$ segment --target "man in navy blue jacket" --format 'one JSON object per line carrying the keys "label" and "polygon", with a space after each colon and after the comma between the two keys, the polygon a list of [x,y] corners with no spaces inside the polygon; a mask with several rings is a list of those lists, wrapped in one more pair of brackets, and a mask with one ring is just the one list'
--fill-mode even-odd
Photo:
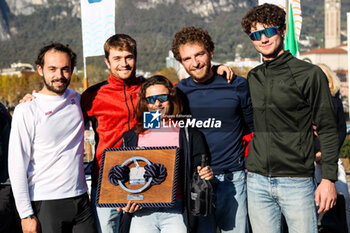
{"label": "man in navy blue jacket", "polygon": [[177,86],[186,98],[192,118],[198,121],[205,122],[199,130],[203,132],[208,143],[211,155],[211,166],[214,172],[215,177],[212,179],[214,207],[211,215],[199,218],[198,232],[216,232],[218,226],[222,232],[242,233],[246,232],[247,226],[246,183],[244,168],[244,150],[242,140],[244,125],[248,126],[251,131],[253,131],[253,115],[248,84],[246,79],[237,75],[234,81],[228,84],[225,78],[216,74],[211,67],[211,59],[213,58],[214,44],[210,36],[206,30],[190,26],[181,28],[175,35],[172,46],[172,50],[176,59],[182,64],[191,77],[187,79],[183,79]]}

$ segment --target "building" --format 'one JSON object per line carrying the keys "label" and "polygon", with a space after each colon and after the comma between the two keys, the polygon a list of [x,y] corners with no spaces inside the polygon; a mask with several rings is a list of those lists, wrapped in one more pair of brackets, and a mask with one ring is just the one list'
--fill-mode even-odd
{"label": "building", "polygon": [[339,78],[341,82],[341,95],[343,99],[343,105],[345,110],[348,111],[349,107],[348,100],[348,83],[347,79],[348,69],[348,59],[347,44],[343,44],[339,46],[332,48],[317,48],[300,54],[300,59],[307,61],[313,64],[326,64],[330,69],[336,73]]}
{"label": "building", "polygon": [[340,30],[341,4],[341,0],[325,0],[325,48],[333,48],[340,45],[341,44],[340,37]]}
{"label": "building", "polygon": [[313,64],[323,63],[330,67],[333,70],[347,70],[348,66],[347,62],[348,56],[346,46],[338,46],[340,47],[328,48],[316,48],[306,52],[300,54],[300,59],[305,60]]}
{"label": "building", "polygon": [[28,77],[35,72],[34,68],[31,64],[27,63],[22,63],[18,62],[20,63],[12,63],[10,68],[8,68],[0,69],[0,74],[1,76],[10,75],[15,75],[19,76],[24,75]]}
{"label": "building", "polygon": [[261,64],[262,63],[252,58],[238,58],[240,59],[236,59],[233,61],[229,61],[224,64],[231,67],[246,68],[253,68]]}

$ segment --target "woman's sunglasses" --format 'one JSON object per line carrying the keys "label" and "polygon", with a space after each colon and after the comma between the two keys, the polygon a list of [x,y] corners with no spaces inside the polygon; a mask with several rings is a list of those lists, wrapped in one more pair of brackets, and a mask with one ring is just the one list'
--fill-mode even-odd
{"label": "woman's sunglasses", "polygon": [[277,34],[279,26],[275,26],[273,27],[265,28],[265,29],[253,32],[249,34],[250,39],[254,41],[260,41],[263,33],[266,37],[268,37],[269,38]]}
{"label": "woman's sunglasses", "polygon": [[168,100],[169,96],[169,94],[160,94],[162,95],[158,95],[146,97],[146,100],[148,104],[154,104],[156,101],[157,100],[161,103],[162,103]]}

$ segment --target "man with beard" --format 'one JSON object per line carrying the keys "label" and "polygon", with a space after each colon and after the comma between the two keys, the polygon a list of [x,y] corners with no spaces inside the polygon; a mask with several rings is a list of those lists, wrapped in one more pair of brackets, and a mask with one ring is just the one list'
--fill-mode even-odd
{"label": "man with beard", "polygon": [[[319,213],[330,209],[336,202],[335,182],[337,178],[338,146],[338,136],[334,110],[326,76],[319,67],[296,58],[288,51],[284,51],[283,45],[286,26],[285,21],[285,11],[276,5],[270,4],[264,4],[249,10],[242,20],[242,26],[245,32],[250,38],[257,51],[263,55],[263,63],[250,71],[248,75],[248,79],[254,111],[254,119],[255,133],[250,145],[247,167],[248,171],[247,180],[248,210],[253,232],[264,232],[275,233],[280,232],[281,218],[281,212],[285,216],[289,232],[308,233],[318,233],[316,205]],[[313,178],[314,172],[314,164],[313,135],[312,124],[316,125],[322,153],[322,180],[317,189]]]}
{"label": "man with beard", "polygon": [[183,28],[176,33],[172,45],[172,50],[176,59],[182,64],[191,77],[181,81],[177,86],[187,98],[189,109],[192,116],[196,120],[221,122],[220,127],[216,127],[198,128],[204,134],[208,144],[211,155],[211,161],[210,165],[214,172],[214,177],[211,181],[213,188],[213,199],[214,207],[211,215],[204,217],[199,217],[196,232],[203,232],[216,233],[218,227],[224,232],[235,232],[245,233],[247,229],[246,187],[244,167],[244,150],[242,138],[245,123],[253,132],[253,122],[252,110],[249,92],[248,83],[243,77],[237,76],[232,83],[227,83],[226,79],[214,73],[211,67],[211,61],[213,57],[214,44],[210,36],[205,29],[188,26]]}
{"label": "man with beard", "polygon": [[21,218],[23,232],[96,232],[95,224],[88,197],[83,165],[83,134],[84,130],[82,113],[79,105],[80,101],[80,95],[71,89],[67,90],[76,61],[76,54],[67,46],[57,43],[53,43],[42,48],[39,53],[36,61],[38,73],[43,77],[44,86],[39,92],[34,94],[36,98],[29,102],[19,104],[15,109],[13,116],[9,147],[9,173],[17,209]]}

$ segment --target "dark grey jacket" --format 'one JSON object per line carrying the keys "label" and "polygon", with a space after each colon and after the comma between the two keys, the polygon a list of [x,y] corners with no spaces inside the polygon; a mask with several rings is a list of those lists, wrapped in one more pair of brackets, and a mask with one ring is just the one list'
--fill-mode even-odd
{"label": "dark grey jacket", "polygon": [[250,71],[248,75],[248,79],[254,112],[254,136],[251,142],[247,163],[247,167],[250,172],[255,172],[267,176],[312,177],[314,172],[314,154],[312,121],[317,125],[322,154],[322,179],[337,180],[338,147],[339,143],[336,120],[334,110],[326,76],[319,67],[293,57],[287,50],[274,60],[268,61]]}

